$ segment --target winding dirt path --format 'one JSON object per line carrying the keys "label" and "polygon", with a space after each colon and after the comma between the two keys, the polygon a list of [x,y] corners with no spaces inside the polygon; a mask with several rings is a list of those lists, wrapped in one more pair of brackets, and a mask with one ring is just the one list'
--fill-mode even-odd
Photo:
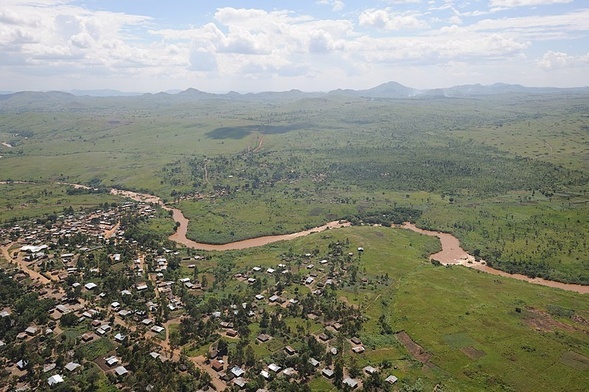
{"label": "winding dirt path", "polygon": [[441,243],[442,249],[440,252],[430,255],[430,260],[435,260],[439,261],[444,265],[459,265],[485,272],[490,274],[519,280],[548,287],[558,288],[583,294],[589,294],[589,286],[585,286],[576,284],[570,284],[547,280],[540,278],[532,278],[519,274],[512,274],[489,267],[484,260],[476,261],[474,257],[461,248],[459,240],[451,234],[437,231],[433,231],[421,229],[410,223],[405,222],[401,227],[407,229],[423,234],[439,238]]}
{"label": "winding dirt path", "polygon": [[255,153],[259,151],[260,151],[263,146],[264,137],[263,133],[262,135],[261,133],[258,139],[258,143],[257,147],[251,152]]}

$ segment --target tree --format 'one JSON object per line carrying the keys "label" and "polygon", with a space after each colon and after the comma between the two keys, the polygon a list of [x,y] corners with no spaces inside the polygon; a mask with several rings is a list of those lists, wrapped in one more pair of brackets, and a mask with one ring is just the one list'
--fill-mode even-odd
{"label": "tree", "polygon": [[334,370],[334,383],[338,388],[341,387],[343,379],[343,368],[344,370],[343,362],[341,358],[338,358],[335,363]]}
{"label": "tree", "polygon": [[255,356],[253,348],[249,345],[248,345],[245,352],[245,365],[248,366],[253,366],[255,363]]}

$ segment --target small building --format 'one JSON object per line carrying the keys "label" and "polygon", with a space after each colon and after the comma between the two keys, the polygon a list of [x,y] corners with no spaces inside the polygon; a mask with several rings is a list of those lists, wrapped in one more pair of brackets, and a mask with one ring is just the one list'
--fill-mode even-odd
{"label": "small building", "polygon": [[352,389],[355,389],[358,385],[358,381],[349,377],[346,377],[343,381],[342,383]]}
{"label": "small building", "polygon": [[26,328],[24,332],[28,335],[31,336],[35,336],[38,332],[38,328],[33,326],[30,326]]}
{"label": "small building", "polygon": [[218,372],[223,370],[224,368],[224,363],[216,359],[211,362],[211,367],[214,371]]}
{"label": "small building", "polygon": [[65,365],[65,369],[71,372],[75,371],[75,370],[81,366],[79,363],[73,362],[69,362],[69,363]]}
{"label": "small building", "polygon": [[239,367],[238,366],[234,366],[230,371],[235,377],[240,377],[245,374],[245,371]]}
{"label": "small building", "polygon": [[105,361],[106,364],[111,367],[115,365],[119,362],[118,358],[114,357],[116,356],[113,356],[106,358]]}
{"label": "small building", "polygon": [[257,336],[257,340],[261,342],[266,342],[271,339],[271,336],[266,334],[260,334]]}
{"label": "small building", "polygon": [[126,337],[127,336],[120,333],[117,333],[114,338],[116,341],[120,343],[124,342],[124,341]]}
{"label": "small building", "polygon": [[321,373],[322,373],[323,376],[329,379],[330,379],[334,377],[334,370],[328,368],[324,368]]}
{"label": "small building", "polygon": [[96,284],[92,282],[85,284],[84,288],[85,287],[88,290],[92,290],[97,287],[97,284]]}
{"label": "small building", "polygon": [[161,326],[154,325],[151,329],[151,331],[155,332],[156,333],[161,333],[161,332],[165,331],[165,328]]}
{"label": "small building", "polygon": [[150,352],[149,355],[154,359],[156,359],[160,358],[161,354],[157,352],[153,351],[154,352]]}
{"label": "small building", "polygon": [[392,385],[392,384],[396,383],[398,379],[397,377],[393,375],[389,375],[384,381]]}
{"label": "small building", "polygon": [[293,355],[296,354],[297,351],[292,347],[291,346],[287,346],[284,348],[285,352],[289,355]]}
{"label": "small building", "polygon": [[362,346],[357,346],[352,348],[352,351],[357,354],[363,353],[365,350],[366,349]]}
{"label": "small building", "polygon": [[311,357],[308,362],[314,367],[317,367],[320,363],[320,361],[316,360],[317,359]]}
{"label": "small building", "polygon": [[274,363],[273,363],[268,366],[268,369],[275,373],[278,373],[282,368],[278,365]]}
{"label": "small building", "polygon": [[49,377],[47,381],[49,386],[52,387],[61,383],[65,381],[64,380],[62,376],[58,374]]}
{"label": "small building", "polygon": [[81,335],[81,337],[82,341],[87,342],[93,339],[94,337],[94,335],[90,333],[85,333]]}
{"label": "small building", "polygon": [[241,377],[239,377],[234,380],[234,385],[238,386],[240,389],[244,388],[246,384],[246,380]]}
{"label": "small building", "polygon": [[278,295],[274,295],[269,298],[269,299],[270,302],[275,303],[273,302],[278,302],[280,301],[280,297]]}
{"label": "small building", "polygon": [[377,372],[377,369],[371,366],[367,366],[363,368],[364,372],[366,372],[368,374],[373,374]]}
{"label": "small building", "polygon": [[123,366],[118,366],[114,371],[117,376],[124,376],[129,373],[128,372],[127,369]]}

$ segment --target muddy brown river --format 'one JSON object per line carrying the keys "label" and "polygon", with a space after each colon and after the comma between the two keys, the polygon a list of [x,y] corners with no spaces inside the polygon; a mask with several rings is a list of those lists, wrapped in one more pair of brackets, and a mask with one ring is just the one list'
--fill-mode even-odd
{"label": "muddy brown river", "polygon": [[[180,210],[166,206],[159,197],[152,195],[123,190],[111,189],[111,194],[127,197],[137,201],[158,204],[168,211],[172,211],[174,221],[179,224],[176,232],[168,238],[190,248],[208,251],[238,250],[261,246],[275,242],[289,240],[330,229],[350,226],[350,222],[335,221],[307,230],[289,234],[260,237],[218,245],[195,242],[186,237],[189,221]],[[439,261],[444,265],[460,265],[494,275],[506,277],[544,286],[552,287],[584,294],[589,294],[589,286],[562,283],[538,278],[532,278],[518,274],[510,274],[487,266],[484,260],[477,261],[461,247],[458,239],[449,233],[421,229],[412,224],[406,223],[400,227],[422,234],[437,237],[441,243],[442,250],[430,256],[430,260],[434,259]]]}

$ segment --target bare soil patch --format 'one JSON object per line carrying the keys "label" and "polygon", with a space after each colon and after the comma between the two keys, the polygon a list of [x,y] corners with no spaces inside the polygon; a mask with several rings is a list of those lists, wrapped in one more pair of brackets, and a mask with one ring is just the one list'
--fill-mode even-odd
{"label": "bare soil patch", "polygon": [[485,351],[481,350],[479,350],[471,346],[469,346],[461,349],[461,351],[465,354],[472,360],[476,360],[486,355]]}
{"label": "bare soil patch", "polygon": [[560,362],[568,366],[578,370],[585,370],[589,369],[589,358],[575,352],[571,351],[566,351],[561,357]]}
{"label": "bare soil patch", "polygon": [[431,359],[432,355],[424,350],[421,346],[414,342],[406,332],[402,331],[395,335],[400,342],[401,342],[414,358],[424,364],[428,363]]}
{"label": "bare soil patch", "polygon": [[557,328],[571,331],[575,329],[571,327],[571,326],[558,321],[553,319],[551,315],[545,312],[538,309],[532,308],[527,308],[525,317],[524,321],[527,325],[536,330],[542,332],[549,332],[553,331]]}

